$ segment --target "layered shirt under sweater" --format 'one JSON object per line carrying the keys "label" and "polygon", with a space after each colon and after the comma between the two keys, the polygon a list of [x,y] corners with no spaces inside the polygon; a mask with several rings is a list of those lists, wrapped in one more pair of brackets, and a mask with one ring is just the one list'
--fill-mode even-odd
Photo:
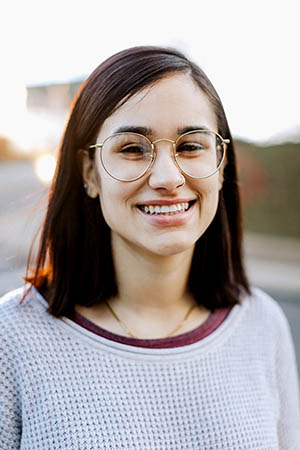
{"label": "layered shirt under sweater", "polygon": [[196,330],[170,338],[159,340],[142,340],[120,337],[99,328],[79,315],[57,319],[47,313],[47,301],[33,288],[23,303],[18,303],[24,292],[20,289],[7,294],[0,303],[0,450],[7,450],[180,450],[300,450],[300,411],[298,378],[294,348],[288,323],[282,310],[274,300],[258,289],[253,289],[250,297],[246,296],[229,311],[218,311]]}

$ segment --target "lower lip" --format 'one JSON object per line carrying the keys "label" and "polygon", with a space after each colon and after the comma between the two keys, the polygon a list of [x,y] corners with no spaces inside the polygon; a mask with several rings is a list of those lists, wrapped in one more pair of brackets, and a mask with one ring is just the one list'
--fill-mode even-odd
{"label": "lower lip", "polygon": [[165,214],[152,214],[144,213],[141,209],[137,208],[140,214],[149,221],[151,225],[158,226],[178,226],[186,224],[191,218],[193,214],[196,203],[193,203],[187,211],[181,212],[169,215]]}

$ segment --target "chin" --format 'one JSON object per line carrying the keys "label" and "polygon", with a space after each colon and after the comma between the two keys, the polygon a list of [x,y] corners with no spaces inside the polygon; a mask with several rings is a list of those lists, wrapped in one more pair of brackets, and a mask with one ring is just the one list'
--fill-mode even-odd
{"label": "chin", "polygon": [[147,248],[147,250],[156,255],[161,256],[170,256],[175,255],[189,251],[193,250],[195,245],[195,242],[185,242],[181,240],[182,241],[170,242],[164,242],[163,244],[159,245],[153,245],[150,250],[150,248]]}

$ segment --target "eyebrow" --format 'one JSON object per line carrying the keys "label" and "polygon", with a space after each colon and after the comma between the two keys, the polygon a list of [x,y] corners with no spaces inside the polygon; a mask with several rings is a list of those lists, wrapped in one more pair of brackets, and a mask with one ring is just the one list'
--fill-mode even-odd
{"label": "eyebrow", "polygon": [[203,125],[198,125],[196,126],[191,126],[181,127],[177,128],[177,133],[178,135],[185,134],[185,133],[197,130],[204,130],[209,131],[209,128]]}
{"label": "eyebrow", "polygon": [[[150,136],[154,134],[152,129],[147,127],[139,126],[122,126],[120,127],[114,131],[114,135],[116,133],[128,132],[141,134],[146,136]],[[183,134],[191,131],[200,130],[208,130],[209,132],[209,128],[203,125],[197,125],[193,126],[186,126],[177,128],[177,135],[179,136]]]}
{"label": "eyebrow", "polygon": [[147,136],[149,136],[153,134],[153,130],[147,127],[137,126],[123,126],[114,131],[114,135],[116,133],[128,132],[141,134]]}

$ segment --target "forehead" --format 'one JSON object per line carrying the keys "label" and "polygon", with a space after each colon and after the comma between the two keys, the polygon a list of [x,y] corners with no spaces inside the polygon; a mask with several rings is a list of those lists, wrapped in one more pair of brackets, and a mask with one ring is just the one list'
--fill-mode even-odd
{"label": "forehead", "polygon": [[110,116],[106,119],[101,128],[98,138],[99,141],[114,133],[121,127],[129,127],[133,126],[151,128],[153,138],[157,137],[174,138],[179,128],[196,127],[205,127],[217,132],[217,120],[212,106],[206,95],[188,74],[177,74],[166,77],[152,85],[143,89],[132,97]]}

